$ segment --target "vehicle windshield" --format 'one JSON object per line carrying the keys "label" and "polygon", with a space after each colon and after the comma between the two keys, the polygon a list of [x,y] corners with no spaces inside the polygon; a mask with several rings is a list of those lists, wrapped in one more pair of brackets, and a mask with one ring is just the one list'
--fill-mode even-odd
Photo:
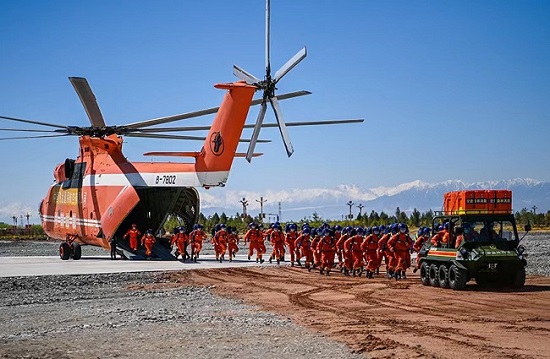
{"label": "vehicle windshield", "polygon": [[481,221],[463,222],[460,226],[466,240],[469,241],[486,242],[509,241],[516,240],[514,233],[514,228],[512,223],[508,221],[497,221],[485,220]]}

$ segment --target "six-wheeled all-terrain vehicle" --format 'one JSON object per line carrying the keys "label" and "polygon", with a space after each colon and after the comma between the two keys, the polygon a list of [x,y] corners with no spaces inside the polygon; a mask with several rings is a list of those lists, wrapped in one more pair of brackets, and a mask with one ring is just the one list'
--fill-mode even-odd
{"label": "six-wheeled all-terrain vehicle", "polygon": [[[457,290],[463,289],[468,281],[474,279],[479,286],[510,286],[514,288],[524,287],[526,261],[524,257],[524,247],[520,244],[514,216],[512,212],[512,192],[507,190],[472,190],[445,193],[443,211],[435,213],[432,226],[433,239],[425,243],[419,253],[418,263],[422,284]],[[528,223],[524,229],[526,233],[531,229]]]}

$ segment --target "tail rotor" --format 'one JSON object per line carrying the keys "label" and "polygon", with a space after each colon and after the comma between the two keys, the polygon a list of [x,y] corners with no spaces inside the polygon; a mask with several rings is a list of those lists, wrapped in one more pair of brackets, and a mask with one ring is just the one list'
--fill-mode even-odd
{"label": "tail rotor", "polygon": [[288,156],[290,157],[294,151],[279,103],[275,93],[277,83],[293,68],[307,56],[307,52],[305,47],[300,50],[277,71],[273,77],[271,76],[270,53],[270,0],[266,0],[266,38],[265,61],[266,73],[263,81],[234,64],[234,75],[252,85],[256,86],[258,90],[263,90],[261,106],[253,131],[249,147],[245,158],[250,162],[253,156],[254,150],[267,109],[267,103],[269,102],[276,118],[283,142]]}

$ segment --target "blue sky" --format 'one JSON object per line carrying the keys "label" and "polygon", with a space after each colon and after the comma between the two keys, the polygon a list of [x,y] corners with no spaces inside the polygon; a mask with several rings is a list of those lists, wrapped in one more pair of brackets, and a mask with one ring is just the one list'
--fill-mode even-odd
{"label": "blue sky", "polygon": [[[276,70],[306,44],[309,56],[280,82],[278,93],[307,89],[314,95],[282,102],[286,121],[365,118],[364,124],[289,129],[296,153],[288,159],[277,129],[263,129],[261,137],[275,140],[257,147],[266,154],[250,163],[237,158],[225,189],[211,190],[210,194],[223,196],[224,191],[261,191],[303,188],[330,188],[347,183],[366,188],[395,185],[416,180],[431,182],[460,179],[471,182],[525,177],[550,181],[550,140],[550,1],[376,1],[272,0],[272,68]],[[89,121],[67,77],[76,76],[87,77],[108,124],[122,124],[219,105],[224,92],[213,88],[214,83],[233,81],[232,64],[237,64],[261,78],[264,70],[264,1],[165,1],[4,1],[0,2],[0,115],[71,125],[86,125]],[[30,207],[34,212],[53,178],[52,172],[57,163],[77,155],[77,137],[0,142],[0,206],[20,211]],[[201,142],[126,139],[125,154],[131,160],[145,160],[141,153],[152,150],[199,150]],[[180,122],[188,125],[211,124],[211,116]],[[28,127],[2,121],[0,127]],[[255,121],[257,109],[252,109],[248,121]],[[265,122],[275,121],[270,112]]]}

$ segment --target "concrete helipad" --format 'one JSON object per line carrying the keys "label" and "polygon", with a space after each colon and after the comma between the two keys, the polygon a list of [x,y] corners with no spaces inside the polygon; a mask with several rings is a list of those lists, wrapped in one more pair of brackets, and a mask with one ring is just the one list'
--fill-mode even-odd
{"label": "concrete helipad", "polygon": [[144,260],[139,261],[135,260],[111,260],[109,256],[102,256],[84,257],[79,260],[69,260],[63,261],[57,256],[0,257],[0,277],[27,276],[56,275],[87,274],[114,273],[152,271],[171,271],[200,269],[223,268],[245,267],[256,266],[269,266],[277,264],[270,264],[266,261],[262,264],[256,263],[254,259],[249,261],[245,255],[237,255],[235,259],[230,263],[227,259],[221,263],[215,260],[214,255],[205,255],[195,262]]}

